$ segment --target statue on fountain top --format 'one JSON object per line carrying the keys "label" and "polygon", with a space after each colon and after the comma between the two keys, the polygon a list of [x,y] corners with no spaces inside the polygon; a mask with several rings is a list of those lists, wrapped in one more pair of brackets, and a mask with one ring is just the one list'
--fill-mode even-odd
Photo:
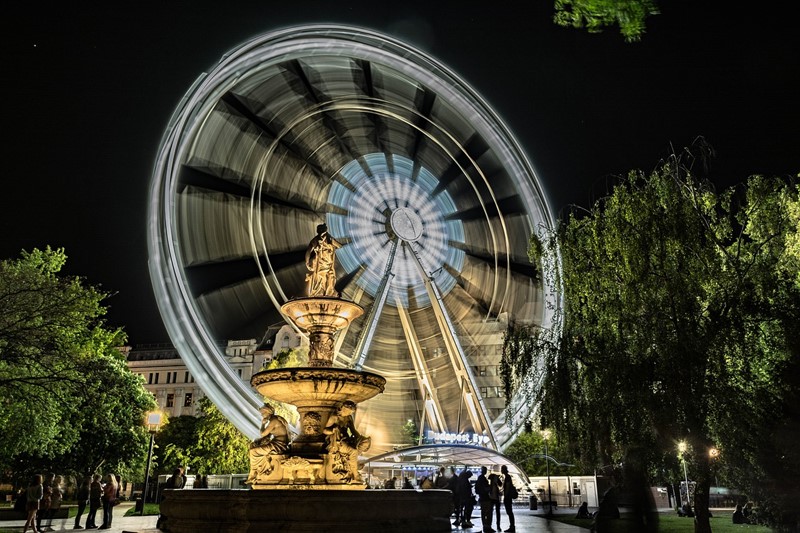
{"label": "statue on fountain top", "polygon": [[325,296],[339,297],[339,293],[335,289],[336,280],[335,265],[335,250],[341,247],[340,243],[330,236],[327,230],[327,225],[323,223],[317,226],[317,235],[312,239],[307,248],[305,258],[306,266],[309,271],[305,279],[307,286],[307,293],[308,297]]}

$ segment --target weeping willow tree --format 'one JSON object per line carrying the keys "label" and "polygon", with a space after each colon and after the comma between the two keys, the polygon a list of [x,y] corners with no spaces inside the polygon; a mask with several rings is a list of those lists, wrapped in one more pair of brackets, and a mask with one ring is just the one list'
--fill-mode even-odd
{"label": "weeping willow tree", "polygon": [[654,0],[556,0],[554,20],[556,24],[566,27],[572,27],[585,30],[591,33],[598,33],[609,27],[618,26],[620,32],[627,42],[639,42],[646,29],[645,21],[648,16],[656,15],[660,12]]}
{"label": "weeping willow tree", "polygon": [[[551,237],[561,251],[565,314],[562,337],[553,343],[535,330],[509,332],[503,366],[507,385],[512,387],[524,370],[542,368],[543,387],[532,401],[540,402],[539,418],[576,447],[577,460],[583,465],[619,463],[638,466],[628,480],[638,476],[642,484],[682,479],[677,466],[685,459],[690,476],[695,482],[696,531],[710,531],[708,507],[710,482],[716,476],[758,500],[764,514],[774,523],[797,524],[797,515],[787,516],[786,487],[793,486],[785,473],[799,471],[800,459],[792,442],[798,438],[798,357],[800,346],[800,286],[798,282],[798,188],[791,180],[753,176],[746,184],[717,193],[709,182],[696,177],[693,168],[702,159],[689,150],[668,159],[650,174],[632,172],[586,212],[571,212]],[[710,457],[712,447],[722,453]]]}

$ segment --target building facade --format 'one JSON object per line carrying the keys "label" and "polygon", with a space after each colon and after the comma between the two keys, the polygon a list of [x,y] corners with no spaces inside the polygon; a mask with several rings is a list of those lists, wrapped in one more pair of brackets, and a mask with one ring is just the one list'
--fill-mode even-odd
{"label": "building facade", "polygon": [[[152,393],[158,404],[158,408],[169,417],[186,415],[195,416],[199,415],[198,400],[205,395],[175,348],[170,344],[148,344],[122,348],[127,357],[129,370],[143,377],[145,388]],[[269,328],[263,339],[239,339],[222,342],[219,346],[225,355],[225,359],[240,379],[249,384],[253,375],[268,365],[276,355],[283,351],[301,346],[304,340],[288,325]]]}

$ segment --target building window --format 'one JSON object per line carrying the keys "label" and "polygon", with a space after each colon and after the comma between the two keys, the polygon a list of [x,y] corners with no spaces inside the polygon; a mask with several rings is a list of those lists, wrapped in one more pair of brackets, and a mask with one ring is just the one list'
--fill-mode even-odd
{"label": "building window", "polygon": [[186,393],[184,397],[184,407],[191,407],[192,405],[192,393]]}
{"label": "building window", "polygon": [[154,379],[153,384],[158,384],[159,382],[159,373],[155,373],[154,375]]}
{"label": "building window", "polygon": [[167,372],[167,382],[165,383],[170,384],[171,382],[171,373],[169,372]]}
{"label": "building window", "polygon": [[154,378],[154,374],[153,373],[149,373],[148,380],[148,384],[152,385],[153,383]]}
{"label": "building window", "polygon": [[186,371],[185,374],[184,379],[184,383],[188,383],[190,379],[190,375],[188,371]]}
{"label": "building window", "polygon": [[487,374],[487,366],[479,366],[478,368],[478,372],[480,376],[486,376]]}
{"label": "building window", "polygon": [[242,368],[238,368],[237,371],[239,377],[241,378],[242,376]]}
{"label": "building window", "polygon": [[283,338],[282,343],[282,348],[289,348],[290,344],[290,339],[289,335],[285,335]]}
{"label": "building window", "polygon": [[166,403],[165,407],[169,408],[174,407],[174,394],[172,393],[168,393],[166,399]]}
{"label": "building window", "polygon": [[481,397],[486,398],[487,396],[487,387],[480,387],[479,392],[481,396]]}
{"label": "building window", "polygon": [[177,371],[173,372],[172,373],[172,381],[173,383],[177,383]]}

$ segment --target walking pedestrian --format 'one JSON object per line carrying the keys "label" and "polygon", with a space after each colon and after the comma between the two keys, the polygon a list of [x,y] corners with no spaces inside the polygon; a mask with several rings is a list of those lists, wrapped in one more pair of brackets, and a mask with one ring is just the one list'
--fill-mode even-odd
{"label": "walking pedestrian", "polygon": [[34,533],[39,533],[36,522],[40,502],[43,497],[43,480],[42,475],[38,474],[33,476],[29,485],[26,491],[26,506],[27,518],[24,526],[23,533],[27,533],[29,526]]}

